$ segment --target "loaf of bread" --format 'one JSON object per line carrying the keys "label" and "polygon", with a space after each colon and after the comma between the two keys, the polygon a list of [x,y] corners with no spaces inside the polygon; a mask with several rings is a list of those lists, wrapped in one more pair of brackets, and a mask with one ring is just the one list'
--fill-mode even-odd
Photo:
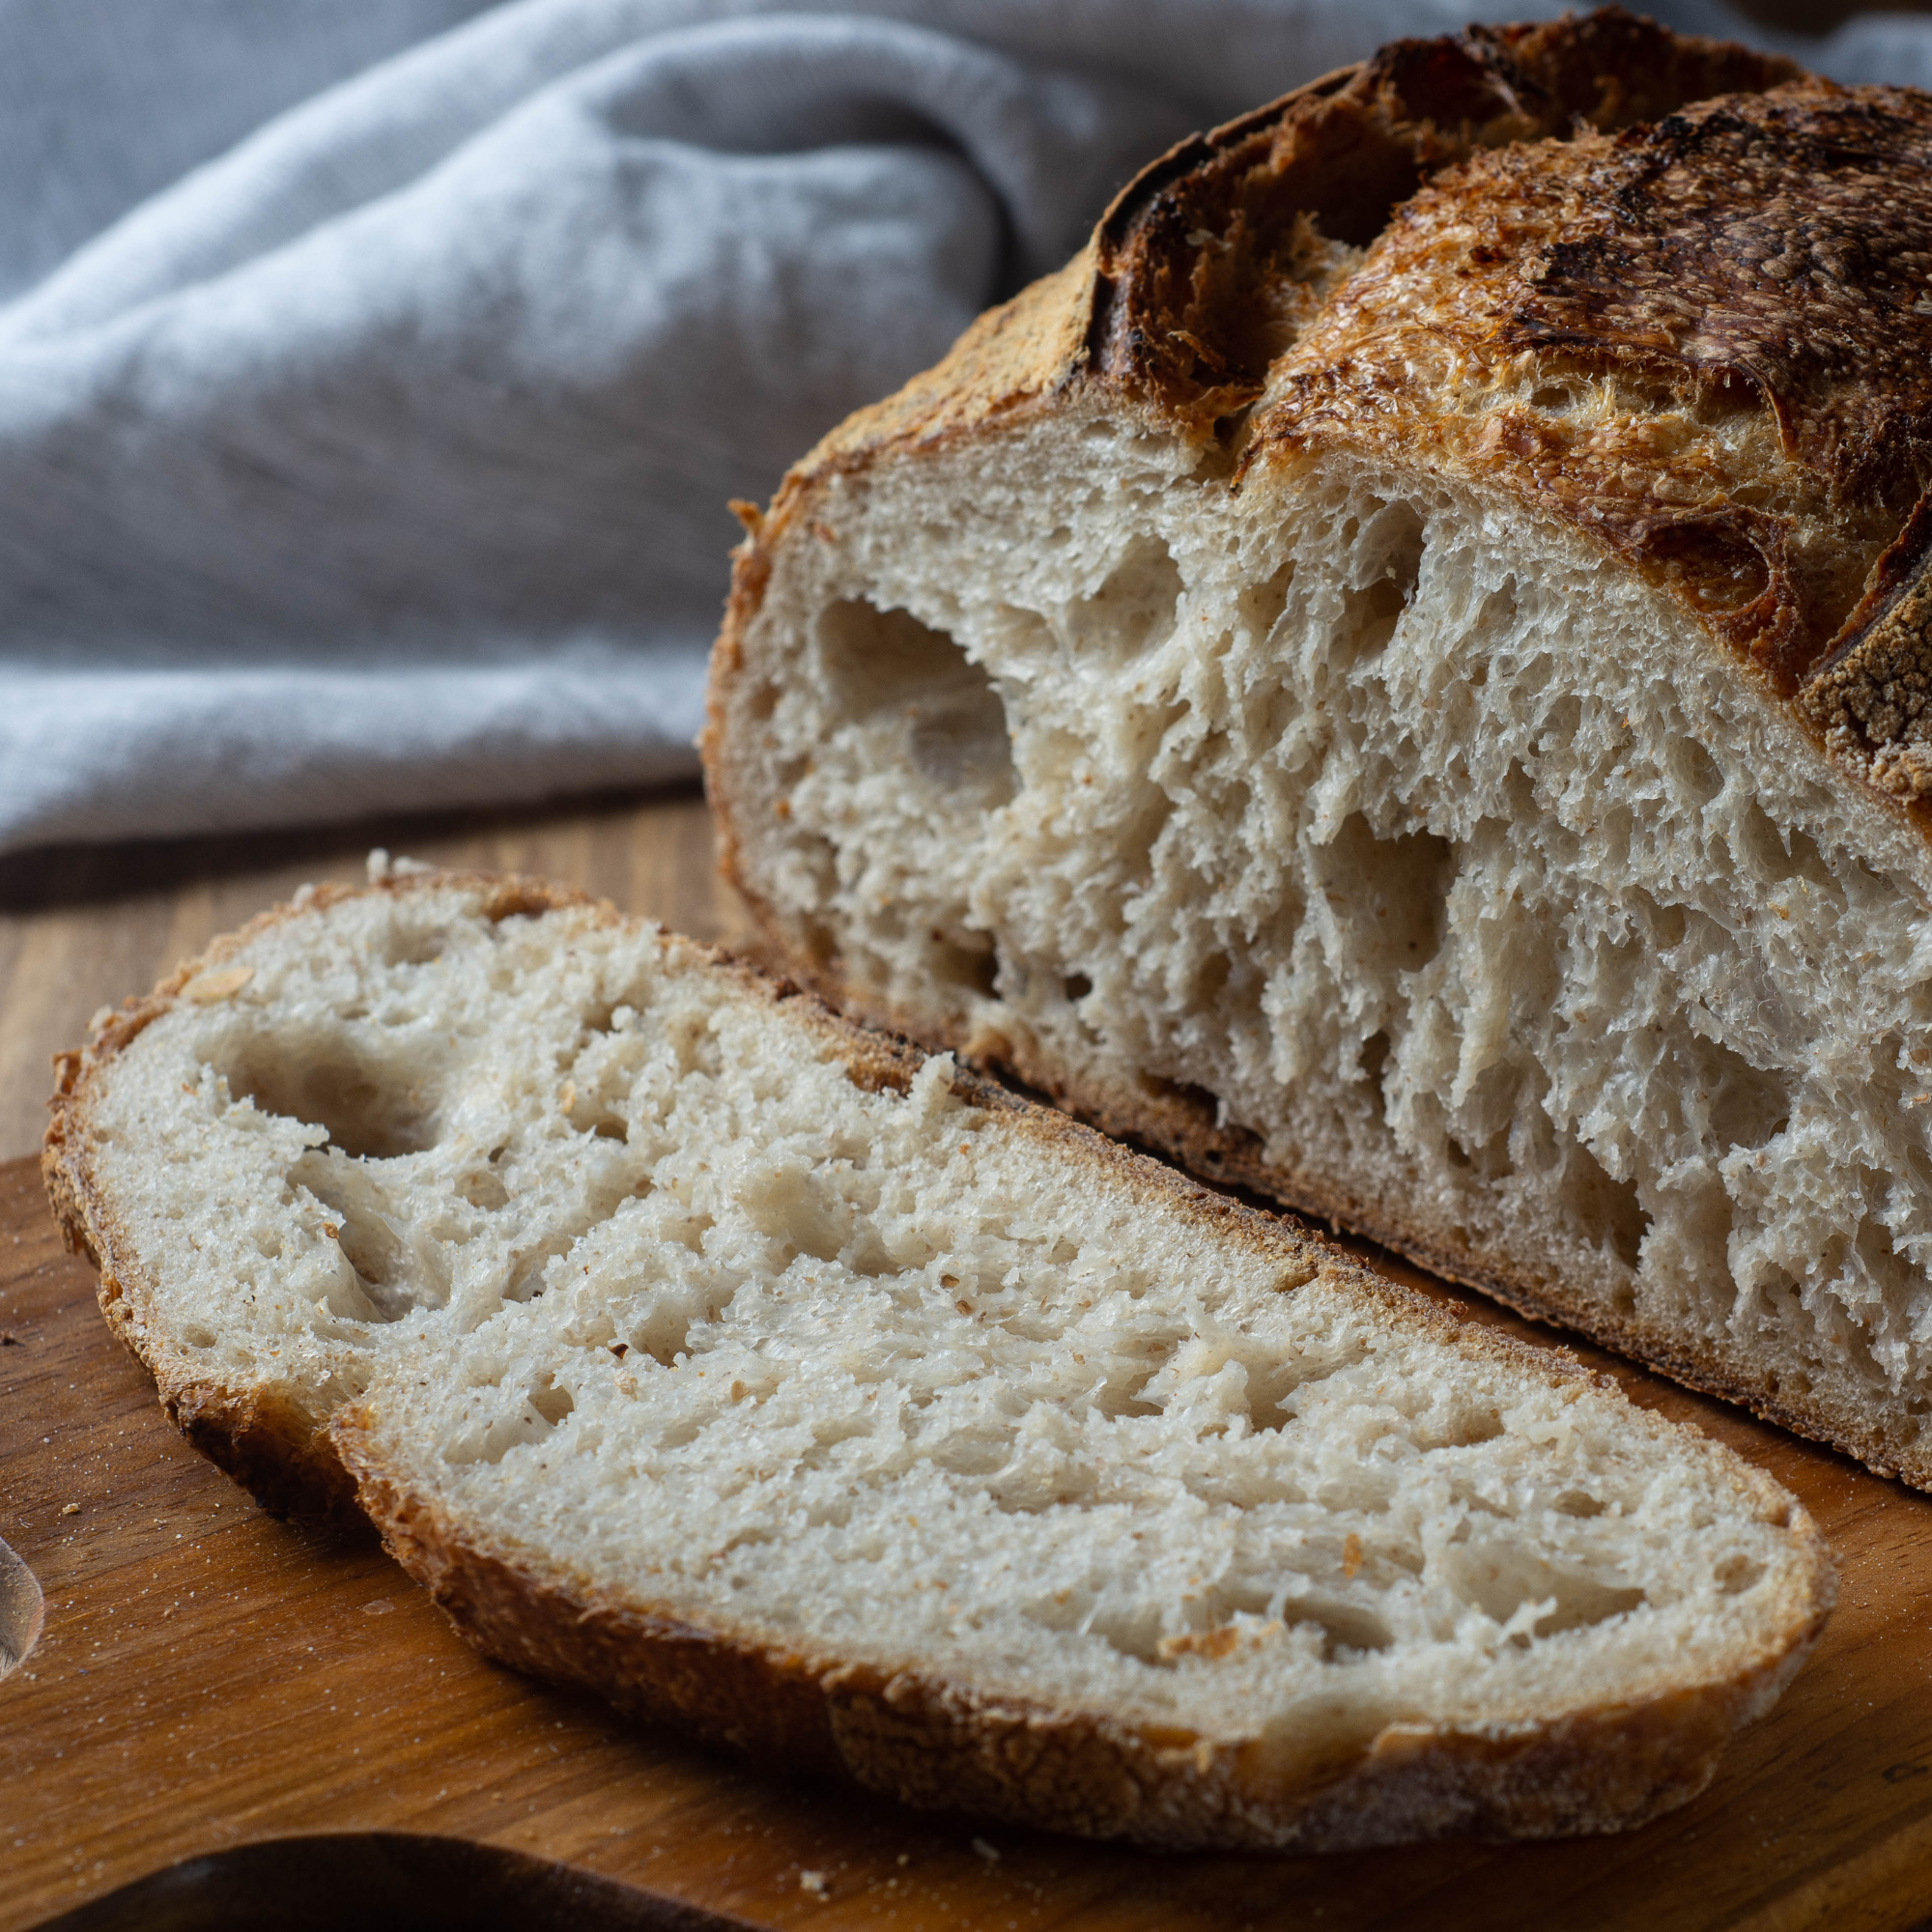
{"label": "loaf of bread", "polygon": [[707,767],[728,858],[776,964],[848,1010],[1017,1075],[1091,1122],[1328,1218],[1908,1478],[1932,1484],[1932,99],[1906,90],[1834,87],[1741,48],[1685,40],[1618,13],[1397,46],[1172,154],[1128,186],[1069,268],[980,321],[941,367],[832,435],[751,524],[714,666]]}
{"label": "loaf of bread", "polygon": [[1535,1835],[1630,1825],[1699,1789],[1732,1728],[1765,1706],[1803,1661],[1831,1605],[1831,1560],[1804,1510],[1726,1449],[1634,1406],[1564,1355],[1521,1347],[1386,1282],[1294,1227],[1224,1199],[967,1071],[836,1019],[815,1001],[603,906],[526,884],[433,874],[315,894],[260,921],[112,1018],[66,1067],[45,1167],[66,1224],[100,1260],[104,1307],[200,1443],[277,1499],[359,1497],[396,1553],[490,1654],[774,1761],[843,1770],[897,1799],[1151,1843],[1332,1847],[1472,1831]]}

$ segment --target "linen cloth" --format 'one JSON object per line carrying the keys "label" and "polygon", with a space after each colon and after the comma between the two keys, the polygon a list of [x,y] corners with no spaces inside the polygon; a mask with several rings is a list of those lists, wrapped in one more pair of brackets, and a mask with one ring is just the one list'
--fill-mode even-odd
{"label": "linen cloth", "polygon": [[[937,358],[978,311],[1070,255],[1112,191],[1164,146],[1400,36],[1460,28],[1474,0],[0,0],[0,847],[285,824],[648,781],[693,771],[706,652],[728,576],[729,497],[762,497],[819,433]],[[1837,77],[1932,83],[1932,22],[1878,15],[1813,42],[1757,32],[1713,0],[1656,7],[1672,25],[1776,43]],[[1502,0],[1495,14],[1531,18],[1559,9]]]}

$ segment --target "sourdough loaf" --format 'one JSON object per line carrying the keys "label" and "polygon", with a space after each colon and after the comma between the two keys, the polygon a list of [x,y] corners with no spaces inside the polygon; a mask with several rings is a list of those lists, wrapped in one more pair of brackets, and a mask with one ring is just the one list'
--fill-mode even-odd
{"label": "sourdough loaf", "polygon": [[310,895],[230,939],[105,1025],[65,1073],[46,1168],[67,1224],[101,1260],[103,1305],[202,1444],[278,1498],[342,1496],[350,1475],[391,1548],[490,1654],[768,1758],[844,1770],[894,1797],[1149,1843],[1340,1846],[1471,1831],[1532,1835],[1630,1825],[1698,1789],[1731,1730],[1774,1698],[1816,1638],[1833,1589],[1822,1540],[1793,1499],[1720,1446],[1642,1410],[1571,1361],[1459,1321],[1288,1224],[1233,1204],[954,1065],[837,1020],[813,1000],[603,906],[524,884],[432,874]]}
{"label": "sourdough loaf", "polygon": [[1932,1482],[1932,98],[1806,79],[1783,62],[1608,14],[1398,45],[1166,156],[1124,191],[1073,264],[979,323],[942,366],[832,435],[752,523],[715,658],[706,762],[730,870],[782,968],[854,1012],[1017,1074],[1093,1122],[1338,1222],[1924,1485]]}

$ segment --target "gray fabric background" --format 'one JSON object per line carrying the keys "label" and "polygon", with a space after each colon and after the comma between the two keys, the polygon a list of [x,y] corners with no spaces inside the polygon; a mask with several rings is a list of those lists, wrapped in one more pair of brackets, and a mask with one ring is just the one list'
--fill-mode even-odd
{"label": "gray fabric background", "polygon": [[[733,526],[726,497],[761,497],[822,430],[936,358],[977,311],[1070,254],[1113,188],[1163,146],[1401,35],[1460,27],[1472,0],[520,0],[492,7],[438,0],[0,0],[0,847],[343,818],[383,810],[517,799],[687,773]],[[1827,41],[1777,43],[1840,78],[1932,82],[1932,24],[1899,16],[1861,19]],[[1673,25],[1752,36],[1718,0],[1657,7]]]}

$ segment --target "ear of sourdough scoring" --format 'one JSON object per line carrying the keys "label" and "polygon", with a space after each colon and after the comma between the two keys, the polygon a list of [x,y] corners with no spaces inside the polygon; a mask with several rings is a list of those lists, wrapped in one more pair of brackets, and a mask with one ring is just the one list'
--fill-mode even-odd
{"label": "ear of sourdough scoring", "polygon": [[1325,1214],[1840,1444],[1883,1470],[1932,1483],[1922,1255],[1932,1247],[1932,948],[1926,940],[1932,867],[1914,828],[1839,773],[1682,605],[1515,499],[1349,451],[1260,453],[1235,490],[1217,445],[1076,391],[996,425],[808,477],[755,548],[761,582],[722,647],[711,770],[740,879],[786,964],[863,1014],[1011,1068],[1104,1124]]}

